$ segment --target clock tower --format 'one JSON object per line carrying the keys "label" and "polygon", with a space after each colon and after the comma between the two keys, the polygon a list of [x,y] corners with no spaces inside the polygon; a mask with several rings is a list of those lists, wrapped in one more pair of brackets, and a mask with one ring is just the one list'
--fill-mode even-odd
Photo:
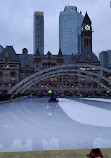
{"label": "clock tower", "polygon": [[87,13],[86,11],[86,13],[82,24],[81,37],[81,53],[88,52],[86,53],[91,53],[92,51],[92,23]]}

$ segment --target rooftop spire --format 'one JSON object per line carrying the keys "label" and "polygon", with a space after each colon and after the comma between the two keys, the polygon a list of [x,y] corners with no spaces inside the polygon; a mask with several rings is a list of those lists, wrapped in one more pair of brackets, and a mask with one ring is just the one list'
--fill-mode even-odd
{"label": "rooftop spire", "polygon": [[58,57],[63,57],[63,55],[61,49],[59,49]]}
{"label": "rooftop spire", "polygon": [[38,47],[35,53],[35,56],[40,56],[40,53]]}
{"label": "rooftop spire", "polygon": [[87,13],[87,9],[86,12],[82,25],[85,24],[91,24],[92,23]]}

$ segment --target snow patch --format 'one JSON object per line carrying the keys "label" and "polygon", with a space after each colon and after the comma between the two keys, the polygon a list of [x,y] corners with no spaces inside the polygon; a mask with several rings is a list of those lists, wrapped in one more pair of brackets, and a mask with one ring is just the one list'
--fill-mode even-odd
{"label": "snow patch", "polygon": [[98,101],[107,102],[111,103],[111,99],[99,98],[80,98],[83,99],[91,100]]}
{"label": "snow patch", "polygon": [[90,106],[86,104],[74,101],[75,100],[65,99],[59,99],[60,102],[59,103],[60,106],[67,115],[72,119],[83,124],[93,125],[94,126],[111,127],[111,111],[104,109],[103,109],[96,107]]}

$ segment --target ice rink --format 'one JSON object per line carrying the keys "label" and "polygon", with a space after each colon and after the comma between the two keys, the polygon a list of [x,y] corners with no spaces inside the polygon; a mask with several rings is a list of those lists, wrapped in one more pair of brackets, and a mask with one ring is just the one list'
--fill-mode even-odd
{"label": "ice rink", "polygon": [[28,151],[52,150],[78,149],[82,149],[95,148],[97,147],[102,148],[111,148],[111,99],[95,98],[59,98],[59,103],[49,103],[47,98],[28,98],[24,99],[7,103],[1,104],[0,109],[0,152]]}

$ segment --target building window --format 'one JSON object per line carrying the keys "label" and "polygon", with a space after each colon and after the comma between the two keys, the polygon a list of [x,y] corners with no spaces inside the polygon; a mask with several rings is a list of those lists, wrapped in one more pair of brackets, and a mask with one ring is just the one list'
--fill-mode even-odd
{"label": "building window", "polygon": [[1,70],[0,72],[0,82],[2,79],[3,74]]}
{"label": "building window", "polygon": [[97,84],[95,82],[94,85],[95,89],[97,86]]}
{"label": "building window", "polygon": [[11,72],[11,77],[15,77],[16,75],[16,73],[15,72]]}
{"label": "building window", "polygon": [[11,72],[10,74],[11,76],[11,80],[15,80],[16,73],[15,72]]}
{"label": "building window", "polygon": [[7,87],[10,85],[7,83],[5,83],[4,86]]}
{"label": "building window", "polygon": [[54,81],[57,81],[57,78],[54,78]]}
{"label": "building window", "polygon": [[0,65],[0,69],[3,69],[3,65]]}
{"label": "building window", "polygon": [[14,86],[15,84],[16,83],[11,83],[11,86]]}
{"label": "building window", "polygon": [[29,65],[27,63],[26,65],[26,69],[29,69]]}
{"label": "building window", "polygon": [[84,46],[88,45],[86,43],[86,38],[85,40],[84,43],[85,41]]}
{"label": "building window", "polygon": [[91,44],[91,39],[89,39],[89,47]]}
{"label": "building window", "polygon": [[53,78],[50,78],[50,81],[54,81]]}
{"label": "building window", "polygon": [[87,84],[88,87],[91,87],[91,84]]}
{"label": "building window", "polygon": [[1,78],[3,74],[1,70],[0,72],[0,76]]}
{"label": "building window", "polygon": [[5,65],[4,68],[5,69],[9,69],[11,67],[9,65]]}
{"label": "building window", "polygon": [[7,63],[9,61],[7,57],[6,56],[5,61]]}

